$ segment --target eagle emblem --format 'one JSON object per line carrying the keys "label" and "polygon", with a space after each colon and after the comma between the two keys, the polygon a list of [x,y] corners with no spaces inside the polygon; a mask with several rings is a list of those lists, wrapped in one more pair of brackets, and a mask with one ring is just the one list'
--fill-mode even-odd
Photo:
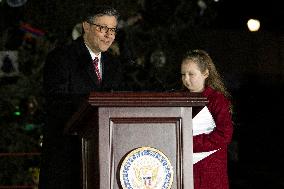
{"label": "eagle emblem", "polygon": [[154,148],[150,147],[140,147],[130,152],[124,160],[121,166],[120,171],[120,179],[123,189],[170,189],[173,179],[173,169],[168,158],[160,151]]}

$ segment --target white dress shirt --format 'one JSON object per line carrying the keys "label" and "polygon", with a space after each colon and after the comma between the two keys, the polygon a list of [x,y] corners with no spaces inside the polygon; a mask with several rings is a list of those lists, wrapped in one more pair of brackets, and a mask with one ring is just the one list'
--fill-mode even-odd
{"label": "white dress shirt", "polygon": [[85,44],[92,58],[93,61],[95,58],[96,57],[98,57],[99,61],[98,64],[99,72],[102,79],[102,70],[101,57],[101,53],[100,53],[97,55]]}

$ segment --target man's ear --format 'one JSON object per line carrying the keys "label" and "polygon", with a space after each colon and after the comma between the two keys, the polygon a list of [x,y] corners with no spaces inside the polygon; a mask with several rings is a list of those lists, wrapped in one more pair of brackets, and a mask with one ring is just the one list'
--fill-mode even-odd
{"label": "man's ear", "polygon": [[84,32],[87,33],[90,31],[90,24],[88,22],[84,21],[82,24]]}

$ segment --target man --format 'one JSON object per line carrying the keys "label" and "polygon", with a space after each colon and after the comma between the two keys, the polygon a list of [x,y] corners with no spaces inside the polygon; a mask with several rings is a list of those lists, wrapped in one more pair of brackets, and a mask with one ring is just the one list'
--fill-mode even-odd
{"label": "man", "polygon": [[42,164],[40,174],[40,189],[50,188],[51,189],[59,189],[83,188],[80,186],[81,172],[81,144],[79,136],[64,135],[63,132],[66,123],[80,106],[81,101],[92,91],[100,91],[121,90],[122,69],[119,61],[116,61],[106,52],[114,41],[119,14],[115,9],[105,6],[101,6],[91,10],[82,23],[83,31],[83,36],[74,41],[70,44],[62,47],[55,48],[47,57],[44,69],[43,82],[47,108],[47,122],[43,130],[44,137],[42,153]]}

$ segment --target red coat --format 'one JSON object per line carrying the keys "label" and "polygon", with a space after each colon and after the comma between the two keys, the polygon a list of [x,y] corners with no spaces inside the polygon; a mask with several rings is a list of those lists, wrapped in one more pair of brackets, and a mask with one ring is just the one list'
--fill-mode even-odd
{"label": "red coat", "polygon": [[209,87],[207,87],[202,94],[209,100],[207,106],[213,117],[215,121],[216,127],[211,133],[207,134],[203,134],[197,135],[193,137],[193,152],[202,152],[214,150],[219,149],[219,150],[209,156],[198,162],[193,166],[194,176],[194,189],[228,189],[229,185],[227,169],[227,146],[231,141],[233,130],[231,114],[229,110],[230,101],[224,97],[224,95],[216,91]]}

